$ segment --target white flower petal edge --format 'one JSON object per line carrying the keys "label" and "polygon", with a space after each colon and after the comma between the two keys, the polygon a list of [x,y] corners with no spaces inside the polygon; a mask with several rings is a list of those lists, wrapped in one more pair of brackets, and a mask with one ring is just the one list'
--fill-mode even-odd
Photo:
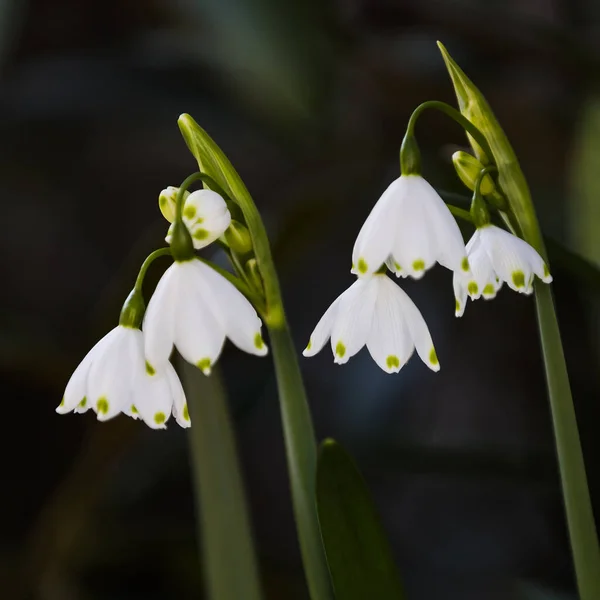
{"label": "white flower petal edge", "polygon": [[[224,199],[214,191],[203,189],[191,193],[185,201],[183,209],[183,220],[189,231],[195,248],[200,249],[212,243],[226,231],[230,224],[231,216]],[[171,242],[171,228],[170,227],[166,237],[167,244]]]}
{"label": "white flower petal edge", "polygon": [[372,210],[360,231],[353,249],[352,272],[358,276],[369,276],[376,272],[384,262],[398,276],[421,278],[427,270],[437,262],[454,271],[468,274],[469,268],[464,243],[458,226],[446,205],[431,185],[419,175],[403,175],[391,183]]}
{"label": "white flower petal edge", "polygon": [[308,357],[313,356],[323,348],[327,340],[331,336],[331,345],[335,363],[343,364],[366,344],[371,355],[380,368],[389,373],[398,372],[410,358],[415,348],[423,361],[431,369],[435,371],[439,370],[439,364],[427,326],[421,314],[410,298],[392,281],[385,274],[376,274],[371,277],[360,278],[338,297],[322,317],[310,337],[309,343],[303,354]]}
{"label": "white flower petal edge", "polygon": [[165,370],[158,372],[145,362],[144,355],[144,346],[143,335],[140,330],[119,325],[97,343],[83,360],[73,374],[67,385],[63,399],[56,411],[61,414],[69,412],[84,412],[92,407],[99,421],[105,421],[122,412],[134,418],[142,418],[151,428],[164,428],[172,410],[177,414],[177,422],[184,427],[189,426],[189,418],[181,384],[172,366],[168,362]]}
{"label": "white flower petal edge", "polygon": [[467,246],[468,259],[471,266],[472,278],[468,280],[455,274],[453,281],[456,303],[456,316],[460,317],[464,312],[467,294],[473,301],[482,296],[486,299],[493,299],[505,281],[514,291],[530,295],[533,291],[533,282],[536,275],[545,283],[550,283],[552,279],[547,266],[536,250],[523,240],[500,228],[493,225],[487,225],[476,230]]}
{"label": "white flower petal edge", "polygon": [[149,303],[143,325],[146,358],[153,368],[162,368],[167,363],[173,344],[186,360],[208,374],[219,356],[226,336],[243,351],[263,357],[269,351],[261,336],[262,323],[251,303],[225,278],[197,259],[175,263],[165,273]]}

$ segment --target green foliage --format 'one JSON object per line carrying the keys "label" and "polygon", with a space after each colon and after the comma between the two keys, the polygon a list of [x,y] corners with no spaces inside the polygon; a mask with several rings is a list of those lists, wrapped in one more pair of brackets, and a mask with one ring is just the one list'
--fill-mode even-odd
{"label": "green foliage", "polygon": [[353,459],[336,441],[329,439],[322,444],[319,456],[317,474],[317,503],[322,536],[335,593],[336,600],[398,600],[404,598],[400,580],[388,542],[366,485]]}

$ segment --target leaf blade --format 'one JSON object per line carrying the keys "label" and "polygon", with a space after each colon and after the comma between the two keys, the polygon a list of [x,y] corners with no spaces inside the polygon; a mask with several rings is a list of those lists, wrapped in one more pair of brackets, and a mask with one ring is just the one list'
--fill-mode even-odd
{"label": "leaf blade", "polygon": [[317,468],[317,504],[322,537],[337,600],[363,600],[368,597],[380,600],[401,600],[404,596],[400,579],[389,544],[366,485],[355,463],[348,453],[334,440],[329,439],[322,443]]}

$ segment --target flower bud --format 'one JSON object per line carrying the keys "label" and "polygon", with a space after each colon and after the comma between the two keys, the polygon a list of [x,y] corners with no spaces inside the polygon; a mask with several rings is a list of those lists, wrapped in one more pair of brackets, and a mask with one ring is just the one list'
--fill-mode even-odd
{"label": "flower bud", "polygon": [[[459,177],[465,186],[472,191],[474,191],[475,185],[480,173],[484,166],[479,160],[467,152],[461,151],[457,151],[452,156],[452,160],[457,173]],[[491,177],[486,174],[482,180],[480,190],[484,196],[492,193],[495,189],[495,185]]]}
{"label": "flower bud", "polygon": [[[195,249],[200,249],[207,246],[221,236],[229,227],[231,220],[230,214],[224,199],[214,191],[204,189],[193,192],[185,198],[182,213],[183,222],[189,231]],[[166,239],[167,243],[171,243],[174,224],[169,229]]]}
{"label": "flower bud", "polygon": [[224,234],[224,238],[227,245],[235,252],[239,254],[245,254],[251,251],[253,247],[251,237],[249,231],[246,226],[239,222],[232,219],[229,227]]}
{"label": "flower bud", "polygon": [[[176,198],[179,191],[179,187],[170,186],[162,190],[159,196],[159,208],[165,219],[171,223],[175,220],[176,208]],[[190,194],[187,190],[184,194],[184,202]]]}
{"label": "flower bud", "polygon": [[246,271],[255,289],[259,291],[263,294],[264,292],[264,288],[262,278],[258,266],[258,264],[255,258],[252,258],[247,261],[246,266]]}

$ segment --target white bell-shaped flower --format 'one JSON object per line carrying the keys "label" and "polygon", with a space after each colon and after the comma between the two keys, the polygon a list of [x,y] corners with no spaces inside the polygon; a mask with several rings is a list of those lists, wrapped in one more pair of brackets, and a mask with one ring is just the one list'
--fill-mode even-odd
{"label": "white bell-shaped flower", "polygon": [[466,306],[467,295],[474,301],[482,296],[486,299],[492,299],[504,283],[519,293],[529,294],[533,293],[533,282],[536,274],[544,283],[550,283],[552,279],[548,267],[536,250],[525,241],[498,227],[489,224],[477,229],[466,247],[471,270],[472,277],[466,278],[455,273],[453,283],[456,302],[456,316],[462,316]]}
{"label": "white bell-shaped flower", "polygon": [[376,274],[370,277],[360,278],[338,297],[325,313],[317,325],[303,354],[309,358],[319,352],[330,337],[335,363],[344,364],[366,344],[371,356],[382,369],[389,373],[398,372],[410,358],[415,349],[422,360],[432,371],[438,371],[440,367],[428,328],[419,310],[403,290],[384,274]]}
{"label": "white bell-shaped flower", "polygon": [[88,353],[70,378],[62,400],[56,410],[60,415],[70,412],[83,413],[91,408],[97,415],[98,420],[105,421],[122,412],[134,418],[141,418],[149,426],[156,429],[164,428],[172,412],[181,427],[190,427],[190,420],[185,395],[180,381],[172,365],[168,362],[158,371],[145,362],[143,335],[139,329],[119,325],[100,340]]}
{"label": "white bell-shaped flower", "polygon": [[[191,192],[185,199],[182,214],[183,221],[189,231],[195,249],[200,249],[209,245],[221,236],[229,227],[231,220],[231,216],[224,199],[216,192],[206,189]],[[167,202],[168,211],[161,208],[163,215],[172,215],[174,221],[175,211]],[[168,231],[166,238],[167,243],[171,242],[172,225]],[[168,188],[162,193],[160,198],[167,197],[166,193],[172,188]]]}
{"label": "white bell-shaped flower", "polygon": [[174,344],[185,360],[195,365],[207,375],[220,355],[226,336],[242,351],[261,356],[268,352],[261,335],[261,321],[252,305],[234,285],[207,265],[196,259],[176,262],[164,273],[148,305],[143,324],[146,360],[156,369],[167,363]]}
{"label": "white bell-shaped flower", "polygon": [[427,270],[437,262],[453,271],[468,273],[469,267],[463,239],[456,221],[443,201],[431,185],[418,174],[401,176],[392,182],[375,205],[361,229],[354,246],[352,258],[352,272],[359,276],[374,274],[384,263],[398,276],[421,278]]}

